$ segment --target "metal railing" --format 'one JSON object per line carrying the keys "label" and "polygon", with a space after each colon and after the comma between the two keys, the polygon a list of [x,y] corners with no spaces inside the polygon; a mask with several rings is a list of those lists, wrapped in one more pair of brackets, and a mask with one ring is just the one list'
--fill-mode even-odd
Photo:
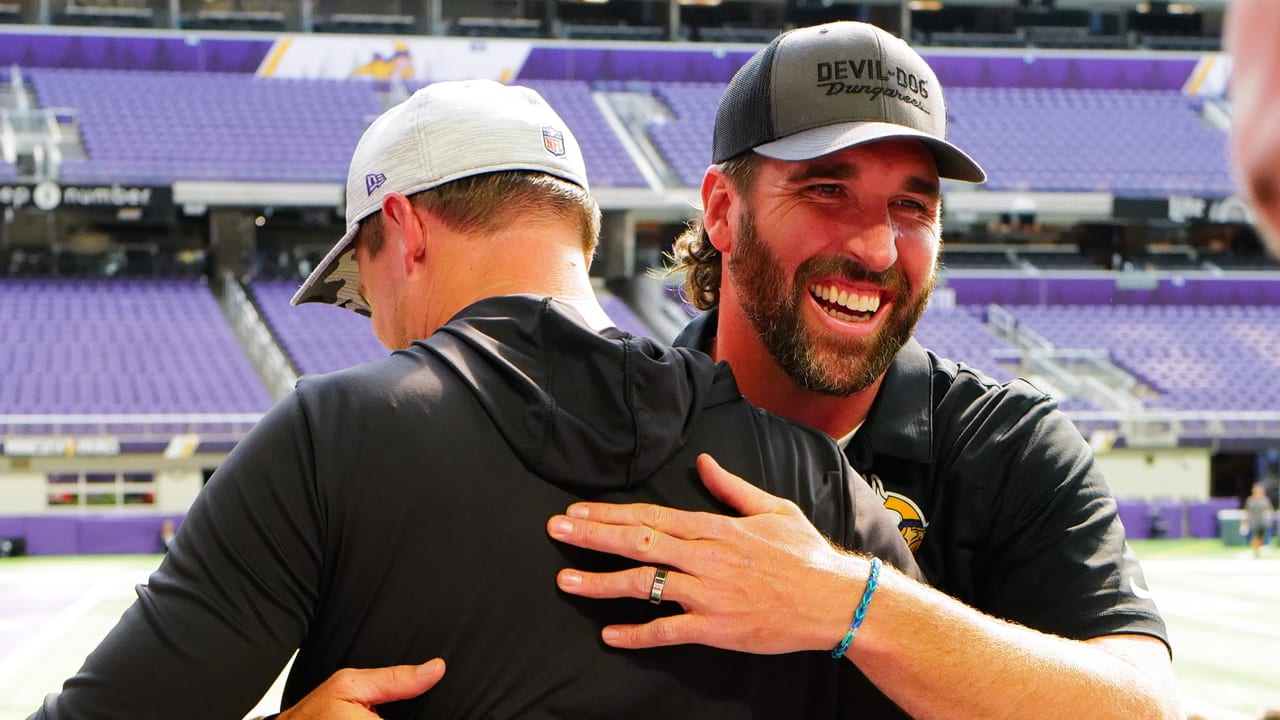
{"label": "metal railing", "polygon": [[230,272],[224,272],[222,278],[220,300],[234,332],[267,385],[273,397],[278,400],[288,394],[297,382],[298,376],[291,363],[278,344],[241,285]]}
{"label": "metal railing", "polygon": [[166,414],[0,414],[0,439],[42,437],[114,437],[126,442],[166,442],[177,434],[198,434],[202,439],[220,441],[238,441],[261,417],[261,413],[232,413],[210,414],[176,413]]}

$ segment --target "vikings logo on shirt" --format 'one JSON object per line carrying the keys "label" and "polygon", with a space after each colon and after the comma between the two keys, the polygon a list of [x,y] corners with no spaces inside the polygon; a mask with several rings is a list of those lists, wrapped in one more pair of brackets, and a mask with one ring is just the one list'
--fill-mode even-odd
{"label": "vikings logo on shirt", "polygon": [[904,495],[886,490],[882,481],[877,475],[872,474],[867,477],[867,482],[882,499],[885,507],[896,514],[899,518],[898,528],[910,550],[914,553],[918,550],[924,538],[928,524],[920,507],[911,499]]}

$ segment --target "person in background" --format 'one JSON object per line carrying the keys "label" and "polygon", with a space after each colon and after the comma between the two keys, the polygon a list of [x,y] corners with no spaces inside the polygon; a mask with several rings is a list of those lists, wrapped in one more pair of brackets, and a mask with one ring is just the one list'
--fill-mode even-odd
{"label": "person in background", "polygon": [[1248,537],[1250,546],[1255,558],[1260,556],[1261,550],[1273,521],[1274,509],[1266,493],[1265,487],[1261,481],[1253,484],[1250,496],[1245,500],[1244,507],[1245,514],[1241,522],[1241,534]]}
{"label": "person in background", "polygon": [[[702,182],[702,218],[674,247],[688,299],[705,311],[678,340],[730,363],[747,398],[772,412],[810,424],[838,439],[852,463],[895,512],[929,582],[917,582],[887,569],[877,577],[824,542],[793,544],[751,529],[762,511],[739,505],[743,518],[715,521],[673,509],[577,503],[548,525],[556,540],[669,568],[667,591],[687,612],[647,623],[609,626],[602,630],[605,643],[629,650],[695,642],[749,651],[826,650],[855,664],[911,718],[1011,718],[1180,719],[1165,627],[1126,541],[1114,502],[1086,442],[1049,396],[1020,379],[1003,385],[925,350],[911,337],[937,275],[940,242],[941,178],[979,183],[985,175],[976,162],[947,140],[944,92],[930,66],[904,42],[869,24],[840,22],[788,31],[750,59],[729,84],[716,116],[713,161]],[[558,575],[562,590],[594,598],[642,597],[648,567],[598,574],[570,566]],[[751,587],[787,588],[794,608],[829,608],[821,614],[774,613],[754,603]],[[717,474],[703,479],[718,488],[731,486],[733,479]]]}

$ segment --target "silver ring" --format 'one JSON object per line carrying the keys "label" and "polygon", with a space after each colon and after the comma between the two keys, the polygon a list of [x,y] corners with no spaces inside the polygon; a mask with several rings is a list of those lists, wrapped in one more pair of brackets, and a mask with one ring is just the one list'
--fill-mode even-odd
{"label": "silver ring", "polygon": [[653,604],[657,604],[661,603],[663,591],[665,587],[668,571],[665,567],[656,569],[649,596],[649,602]]}

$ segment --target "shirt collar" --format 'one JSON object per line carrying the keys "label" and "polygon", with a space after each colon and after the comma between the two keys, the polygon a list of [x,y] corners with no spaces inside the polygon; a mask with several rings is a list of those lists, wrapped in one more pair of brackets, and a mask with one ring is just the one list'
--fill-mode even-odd
{"label": "shirt collar", "polygon": [[[913,338],[902,348],[889,368],[868,416],[859,428],[858,439],[868,444],[874,453],[890,455],[926,464],[932,460],[933,363],[927,351]],[[692,320],[678,336],[673,344],[708,351],[717,333],[718,309],[711,309]]]}
{"label": "shirt collar", "polygon": [[933,445],[933,363],[928,352],[913,337],[898,353],[887,372],[860,434],[876,454],[886,454],[921,463],[931,462]]}

